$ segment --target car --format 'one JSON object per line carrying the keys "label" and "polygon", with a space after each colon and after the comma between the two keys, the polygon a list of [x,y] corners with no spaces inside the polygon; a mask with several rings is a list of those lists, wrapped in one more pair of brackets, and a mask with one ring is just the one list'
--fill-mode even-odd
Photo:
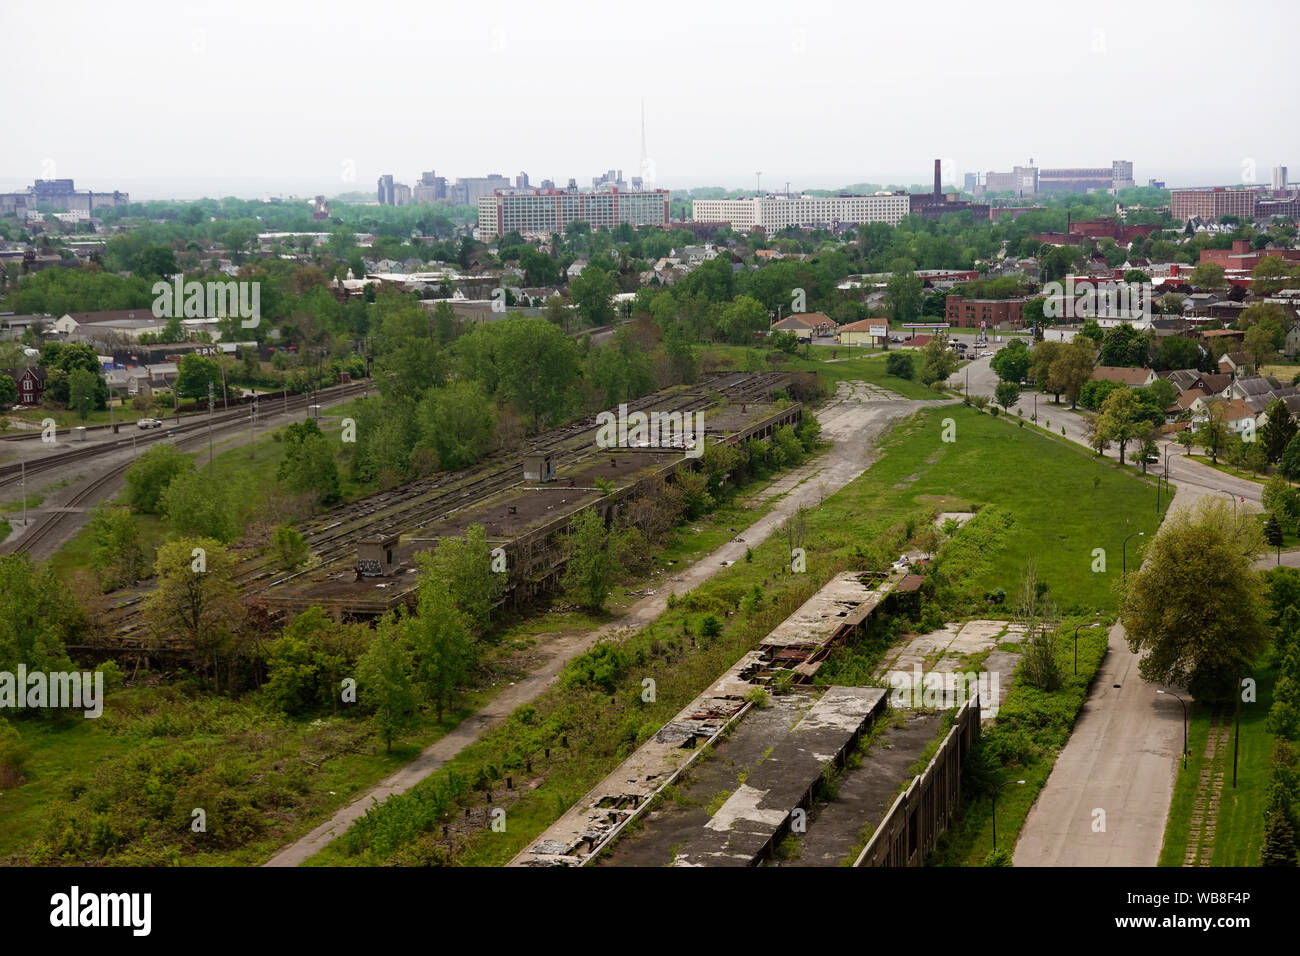
{"label": "car", "polygon": [[140,429],[157,428],[162,426],[162,421],[154,418],[142,418],[138,420],[137,424]]}

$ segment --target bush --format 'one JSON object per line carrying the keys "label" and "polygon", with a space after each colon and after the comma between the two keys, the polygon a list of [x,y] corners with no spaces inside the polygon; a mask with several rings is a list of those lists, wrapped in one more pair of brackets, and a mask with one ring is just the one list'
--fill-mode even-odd
{"label": "bush", "polygon": [[988,867],[1008,867],[1012,866],[1012,855],[1009,849],[1002,847],[990,851],[986,856],[983,862],[983,866]]}
{"label": "bush", "polygon": [[7,789],[18,786],[25,778],[23,772],[28,753],[19,733],[7,720],[0,719],[0,788]]}
{"label": "bush", "polygon": [[916,374],[914,359],[911,353],[904,352],[893,352],[886,358],[886,374],[909,380],[914,379]]}

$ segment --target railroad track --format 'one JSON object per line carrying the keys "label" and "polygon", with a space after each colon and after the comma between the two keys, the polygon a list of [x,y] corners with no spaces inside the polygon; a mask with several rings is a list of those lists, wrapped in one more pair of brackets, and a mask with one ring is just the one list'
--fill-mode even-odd
{"label": "railroad track", "polygon": [[[495,451],[474,466],[481,474],[467,482],[465,472],[442,473],[332,509],[300,528],[314,557],[320,560],[311,569],[287,572],[275,565],[273,557],[250,553],[237,563],[234,578],[247,598],[353,555],[358,540],[382,530],[418,531],[484,499],[525,483],[519,470],[520,449],[512,448]],[[783,372],[730,373],[714,377],[674,396],[654,393],[627,403],[629,411],[653,409],[664,412],[708,409],[724,401],[736,402],[764,398],[788,376]],[[589,443],[573,444],[596,431],[595,415],[549,430],[528,445],[530,450],[555,454],[558,465],[570,468],[600,453]],[[128,643],[139,622],[132,619],[141,596],[133,593],[100,616],[106,629],[117,634],[117,644]]]}
{"label": "railroad track", "polygon": [[[20,482],[24,474],[30,476],[53,470],[62,470],[73,464],[124,448],[133,443],[130,437],[96,444],[34,459],[24,465],[16,463],[0,466],[0,488]],[[353,383],[320,392],[315,400],[309,395],[294,396],[287,401],[266,406],[269,414],[304,409],[317,401],[330,401],[340,397],[349,397],[363,393],[367,383]],[[140,432],[134,439],[134,446],[149,445],[180,435],[207,429],[209,415],[190,416],[175,425]],[[246,421],[249,413],[247,404],[236,409],[214,413],[211,417],[211,424],[215,427],[233,422]]]}
{"label": "railroad track", "polygon": [[[81,513],[87,504],[97,500],[97,495],[110,483],[123,475],[134,462],[134,458],[111,468],[79,489],[66,504],[42,514],[34,527],[15,540],[0,547],[0,554],[30,553],[36,545],[47,539],[68,520],[69,516]],[[289,410],[294,411],[322,401],[345,399],[361,393],[366,383],[354,383],[337,387],[328,395],[321,393],[314,399],[310,396],[299,396],[288,401]],[[177,437],[175,443],[177,447],[206,437],[206,420],[200,432],[196,426],[150,436],[154,442],[175,436],[175,432],[186,432],[183,437]],[[249,420],[246,408],[233,415],[226,413],[219,421],[214,415],[213,428],[223,428]],[[93,455],[74,452],[49,457],[62,466],[68,463],[67,455],[74,455],[76,461]],[[125,444],[119,441],[111,446],[102,445],[93,450],[94,455]],[[29,465],[28,473],[35,470]]]}

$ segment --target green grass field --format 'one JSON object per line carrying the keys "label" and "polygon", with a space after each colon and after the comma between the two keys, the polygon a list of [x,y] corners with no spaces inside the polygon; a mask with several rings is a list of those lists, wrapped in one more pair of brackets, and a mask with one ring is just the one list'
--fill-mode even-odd
{"label": "green grass field", "polygon": [[[768,349],[754,349],[741,346],[723,345],[712,345],[702,351],[702,355],[714,354],[732,370],[745,370],[751,367],[746,361],[756,355],[760,364],[752,370],[795,371],[810,371],[816,373],[832,393],[837,382],[860,380],[892,390],[906,398],[931,399],[941,397],[937,392],[915,381],[910,381],[887,375],[885,369],[887,354],[877,351],[843,347],[836,349],[825,345],[812,349],[812,358],[804,358],[802,347],[796,355],[787,355]],[[767,355],[782,355],[782,360],[774,364],[766,361]],[[832,351],[837,352],[841,361],[826,362]]]}
{"label": "green grass field", "polygon": [[[1189,755],[1186,769],[1179,768],[1158,865],[1181,867],[1189,844],[1195,847],[1212,846],[1211,866],[1235,867],[1259,866],[1263,839],[1265,799],[1270,780],[1269,764],[1274,738],[1265,728],[1265,720],[1273,699],[1272,693],[1277,674],[1275,666],[1254,673],[1257,684],[1256,702],[1241,704],[1236,787],[1232,786],[1234,719],[1232,708],[1227,706],[1218,716],[1227,733],[1226,745],[1220,747],[1211,763],[1204,757],[1214,715],[1209,708],[1193,705],[1188,733]],[[1203,771],[1208,768],[1213,773],[1223,773],[1219,807],[1214,833],[1202,832],[1198,840],[1191,837],[1191,822]]]}
{"label": "green grass field", "polygon": [[[513,720],[485,734],[406,797],[381,807],[367,832],[384,842],[412,828],[392,849],[373,853],[367,839],[335,841],[313,860],[312,865],[451,862],[467,865],[501,865],[512,857],[658,727],[836,572],[857,565],[856,550],[908,514],[979,506],[1000,509],[1011,519],[996,547],[963,565],[976,592],[1001,587],[1013,596],[1028,558],[1035,558],[1055,600],[1065,608],[1114,611],[1120,537],[1133,529],[1153,531],[1156,525],[1146,482],[1096,459],[1085,450],[957,405],[923,411],[893,431],[880,462],[807,515],[808,581],[781,571],[789,559],[787,542],[776,535],[754,550],[754,560],[727,567],[639,634],[621,641],[627,653],[650,658],[611,691],[554,687],[535,700],[528,726]],[[532,744],[529,727],[545,722],[567,726],[572,747],[535,771],[540,778],[522,792],[493,788],[493,806],[508,804],[509,824],[505,835],[478,828],[464,834],[451,858],[442,856],[437,837],[405,815],[419,813],[421,797],[452,779],[473,779],[482,771],[490,775]],[[728,608],[757,585],[770,601],[759,618],[743,613],[728,616],[716,645],[685,648],[677,636],[697,620],[700,608]],[[1054,752],[1019,772],[1034,784],[999,802],[999,838],[1012,845],[1035,794],[1050,771]],[[1099,631],[1080,640],[1080,672],[1055,706],[1072,714],[1082,701],[1088,678],[1101,656],[1105,636]],[[654,705],[632,706],[642,673],[662,675]],[[979,814],[972,814],[971,838],[959,862],[982,859],[984,835]],[[671,642],[673,667],[663,672],[652,648]],[[1107,549],[1107,571],[1093,574],[1094,548]],[[957,427],[953,443],[940,440],[946,418]],[[1063,642],[1061,655],[1073,650]]]}

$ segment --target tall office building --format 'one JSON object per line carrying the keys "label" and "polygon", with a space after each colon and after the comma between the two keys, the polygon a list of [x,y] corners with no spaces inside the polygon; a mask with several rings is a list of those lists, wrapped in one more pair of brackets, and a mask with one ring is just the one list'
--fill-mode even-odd
{"label": "tall office building", "polygon": [[1133,162],[1124,160],[1114,160],[1112,164],[1112,189],[1117,190],[1133,188],[1135,184],[1133,177]]}
{"label": "tall office building", "polygon": [[1285,191],[1288,187],[1288,171],[1286,166],[1275,166],[1272,171],[1272,189],[1277,192]]}
{"label": "tall office building", "polygon": [[377,185],[377,195],[378,203],[382,205],[394,205],[394,178],[392,174],[384,174],[379,177]]}
{"label": "tall office building", "polygon": [[625,192],[615,189],[597,192],[538,190],[524,192],[498,191],[478,199],[478,237],[487,241],[515,230],[525,235],[547,235],[563,231],[574,221],[586,222],[593,228],[611,228],[624,223],[634,226],[649,225],[664,227],[668,226],[670,194],[668,190]]}

